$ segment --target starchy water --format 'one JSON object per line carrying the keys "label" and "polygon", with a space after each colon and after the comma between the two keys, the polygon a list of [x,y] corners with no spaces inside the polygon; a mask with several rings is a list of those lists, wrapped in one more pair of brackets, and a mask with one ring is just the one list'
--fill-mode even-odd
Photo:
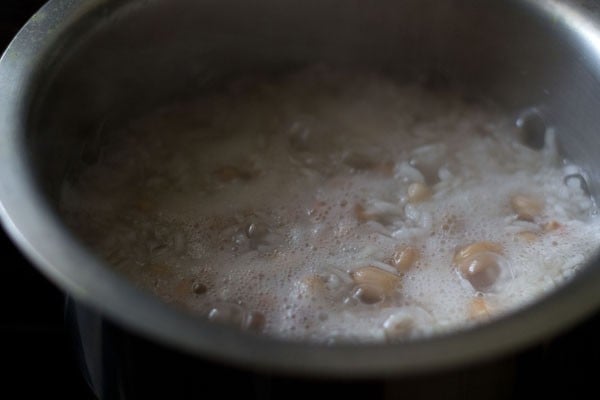
{"label": "starchy water", "polygon": [[543,149],[526,147],[513,117],[488,104],[465,99],[456,91],[432,91],[417,85],[404,85],[374,74],[352,74],[315,68],[281,78],[237,80],[225,90],[157,110],[114,131],[102,132],[97,161],[68,177],[63,186],[60,208],[74,231],[120,273],[161,298],[211,320],[288,339],[324,342],[405,340],[459,329],[496,317],[523,306],[568,280],[596,250],[600,237],[596,205],[588,193],[585,173],[557,153],[553,129],[547,128]]}

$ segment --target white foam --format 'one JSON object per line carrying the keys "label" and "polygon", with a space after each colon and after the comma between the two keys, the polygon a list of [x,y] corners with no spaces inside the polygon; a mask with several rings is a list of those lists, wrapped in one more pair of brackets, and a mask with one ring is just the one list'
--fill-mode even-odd
{"label": "white foam", "polygon": [[[124,130],[107,133],[103,160],[74,176],[64,186],[61,206],[68,223],[99,253],[133,281],[168,301],[219,321],[233,315],[231,322],[247,330],[250,325],[271,335],[320,341],[351,340],[399,340],[456,329],[522,306],[569,278],[597,248],[600,232],[595,205],[584,189],[585,173],[573,164],[561,164],[553,143],[538,152],[518,143],[511,120],[496,110],[465,103],[452,94],[433,94],[415,86],[399,86],[380,77],[337,74],[311,70],[278,81],[246,83],[223,93],[172,106],[135,121]],[[482,240],[498,243],[503,248],[501,272],[496,284],[481,294],[458,272],[453,257],[458,247]],[[350,274],[358,268],[372,266],[394,273],[391,257],[402,246],[413,246],[421,255],[411,268],[399,274],[399,286],[367,304],[361,302]],[[509,199],[519,193],[544,199],[543,212],[533,221],[518,220]],[[431,198],[414,204],[407,201],[408,184],[425,181],[432,190]],[[547,232],[543,226],[554,220],[559,228]],[[530,241],[519,237],[525,232],[537,235]],[[194,291],[200,282],[206,290]]]}

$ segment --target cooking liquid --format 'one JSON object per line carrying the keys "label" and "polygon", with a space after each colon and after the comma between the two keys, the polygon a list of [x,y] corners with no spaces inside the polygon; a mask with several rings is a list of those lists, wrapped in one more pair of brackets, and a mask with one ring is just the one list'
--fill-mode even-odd
{"label": "cooking liquid", "polygon": [[280,79],[238,81],[221,93],[208,95],[193,102],[172,105],[134,121],[119,131],[101,133],[98,161],[66,179],[60,206],[70,226],[120,273],[164,299],[210,319],[285,338],[324,342],[401,340],[453,330],[506,313],[529,302],[567,280],[594,253],[600,238],[600,225],[581,170],[557,155],[552,130],[547,130],[545,146],[537,151],[522,144],[515,122],[494,107],[464,102],[457,93],[432,92],[417,86],[402,86],[375,75],[356,75],[313,69]]}

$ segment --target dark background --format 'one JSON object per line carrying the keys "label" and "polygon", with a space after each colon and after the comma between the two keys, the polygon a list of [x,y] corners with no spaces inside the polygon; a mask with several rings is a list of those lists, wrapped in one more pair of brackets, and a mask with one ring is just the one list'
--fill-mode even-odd
{"label": "dark background", "polygon": [[[64,296],[20,255],[4,233],[0,230],[0,258],[3,262],[0,292],[0,367],[0,398],[31,398],[92,399],[92,395],[79,371],[76,353],[70,333],[65,327],[63,314]],[[581,398],[589,391],[587,398],[600,398],[600,392],[596,383],[600,369],[600,312],[562,335],[519,354],[516,358],[514,398],[537,398],[547,395],[557,395],[572,398]],[[0,49],[4,49],[23,24],[45,2],[41,0],[0,0]]]}
{"label": "dark background", "polygon": [[[0,295],[0,398],[31,399],[29,398],[90,399],[94,398],[82,377],[77,366],[74,348],[63,322],[63,312],[64,296],[22,257],[0,228],[0,257],[2,268]],[[0,52],[4,51],[11,39],[25,23],[46,1],[40,0],[0,0]]]}

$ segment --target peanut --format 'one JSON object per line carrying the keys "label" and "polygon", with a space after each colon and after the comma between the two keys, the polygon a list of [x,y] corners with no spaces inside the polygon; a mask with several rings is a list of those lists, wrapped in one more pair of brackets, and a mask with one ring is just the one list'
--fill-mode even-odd
{"label": "peanut", "polygon": [[488,252],[502,254],[503,250],[500,244],[488,241],[479,241],[462,247],[458,249],[455,253],[453,260],[455,264],[460,264],[468,260],[475,255],[479,253]]}
{"label": "peanut", "polygon": [[517,237],[521,240],[525,241],[527,243],[532,243],[537,240],[539,236],[537,233],[529,231],[525,231],[517,233]]}
{"label": "peanut", "polygon": [[376,267],[370,266],[358,268],[350,273],[350,274],[354,282],[358,285],[366,285],[381,289],[385,294],[391,293],[397,286],[399,282],[399,277],[392,273]]}
{"label": "peanut", "polygon": [[479,297],[475,297],[471,302],[469,309],[469,314],[470,318],[474,319],[483,318],[487,318],[490,316],[490,312],[489,307],[487,303],[484,298]]}
{"label": "peanut", "polygon": [[409,246],[397,249],[392,258],[392,265],[400,272],[404,272],[411,268],[420,257],[419,251],[413,247]]}
{"label": "peanut", "polygon": [[533,221],[536,217],[540,215],[543,210],[544,206],[544,202],[537,198],[527,195],[518,194],[511,197],[510,201],[512,209],[517,215],[519,219],[526,221]]}
{"label": "peanut", "polygon": [[419,203],[424,201],[430,198],[432,194],[431,190],[426,184],[418,182],[413,182],[415,183],[410,184],[408,188],[408,201],[411,203]]}

